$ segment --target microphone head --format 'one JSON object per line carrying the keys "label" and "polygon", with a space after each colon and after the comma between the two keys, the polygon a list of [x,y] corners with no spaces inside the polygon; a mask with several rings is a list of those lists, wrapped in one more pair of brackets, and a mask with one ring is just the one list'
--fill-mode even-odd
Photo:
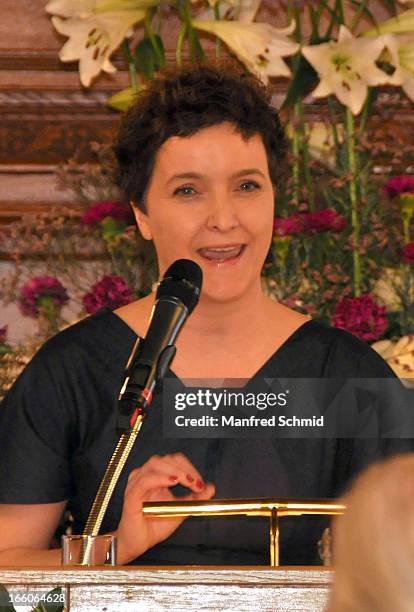
{"label": "microphone head", "polygon": [[182,302],[190,314],[198,302],[201,291],[202,283],[202,271],[199,265],[192,260],[184,259],[177,260],[168,268],[158,286],[156,294],[156,300],[166,298],[173,298]]}

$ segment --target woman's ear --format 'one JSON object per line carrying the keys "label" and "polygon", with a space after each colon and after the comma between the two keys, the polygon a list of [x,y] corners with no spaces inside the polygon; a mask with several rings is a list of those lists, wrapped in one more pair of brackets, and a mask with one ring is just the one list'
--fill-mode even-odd
{"label": "woman's ear", "polygon": [[132,201],[131,204],[135,217],[139,230],[142,236],[146,240],[152,240],[152,235],[150,227],[149,222],[148,216]]}

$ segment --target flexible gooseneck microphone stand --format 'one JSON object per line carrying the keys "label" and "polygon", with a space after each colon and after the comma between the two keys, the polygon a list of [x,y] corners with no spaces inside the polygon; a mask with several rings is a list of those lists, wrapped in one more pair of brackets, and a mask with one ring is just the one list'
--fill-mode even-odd
{"label": "flexible gooseneck microphone stand", "polygon": [[[167,271],[159,285],[151,315],[147,334],[145,340],[139,338],[133,347],[126,369],[126,378],[119,396],[119,406],[118,429],[122,431],[117,445],[104,474],[96,495],[84,529],[83,536],[97,536],[115,487],[144,421],[151,403],[154,390],[164,377],[175,354],[175,341],[184,323],[196,305],[201,291],[202,277],[201,269],[195,262],[183,259],[173,263]],[[81,557],[81,564],[88,564],[91,550],[91,538],[86,538]]]}

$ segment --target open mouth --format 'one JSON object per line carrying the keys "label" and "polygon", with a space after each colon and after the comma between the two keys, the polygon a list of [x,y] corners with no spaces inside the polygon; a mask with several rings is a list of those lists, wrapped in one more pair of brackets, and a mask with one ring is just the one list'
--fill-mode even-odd
{"label": "open mouth", "polygon": [[203,258],[215,263],[229,262],[235,260],[241,256],[245,249],[246,245],[244,244],[240,244],[236,245],[232,245],[223,247],[208,247],[199,249],[198,252]]}

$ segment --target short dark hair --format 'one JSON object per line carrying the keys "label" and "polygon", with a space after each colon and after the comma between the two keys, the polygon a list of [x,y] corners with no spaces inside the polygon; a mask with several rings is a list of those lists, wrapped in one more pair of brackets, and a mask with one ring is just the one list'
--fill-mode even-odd
{"label": "short dark hair", "polygon": [[232,67],[218,68],[211,66],[202,67],[170,70],[152,80],[138,95],[122,121],[114,147],[114,151],[118,162],[118,183],[127,198],[145,211],[145,197],[154,167],[157,152],[163,143],[172,136],[190,136],[202,129],[229,121],[246,140],[256,134],[261,136],[267,154],[269,174],[273,184],[277,185],[286,154],[286,142],[277,111],[272,105],[270,90],[256,77],[249,73],[241,73]]}

